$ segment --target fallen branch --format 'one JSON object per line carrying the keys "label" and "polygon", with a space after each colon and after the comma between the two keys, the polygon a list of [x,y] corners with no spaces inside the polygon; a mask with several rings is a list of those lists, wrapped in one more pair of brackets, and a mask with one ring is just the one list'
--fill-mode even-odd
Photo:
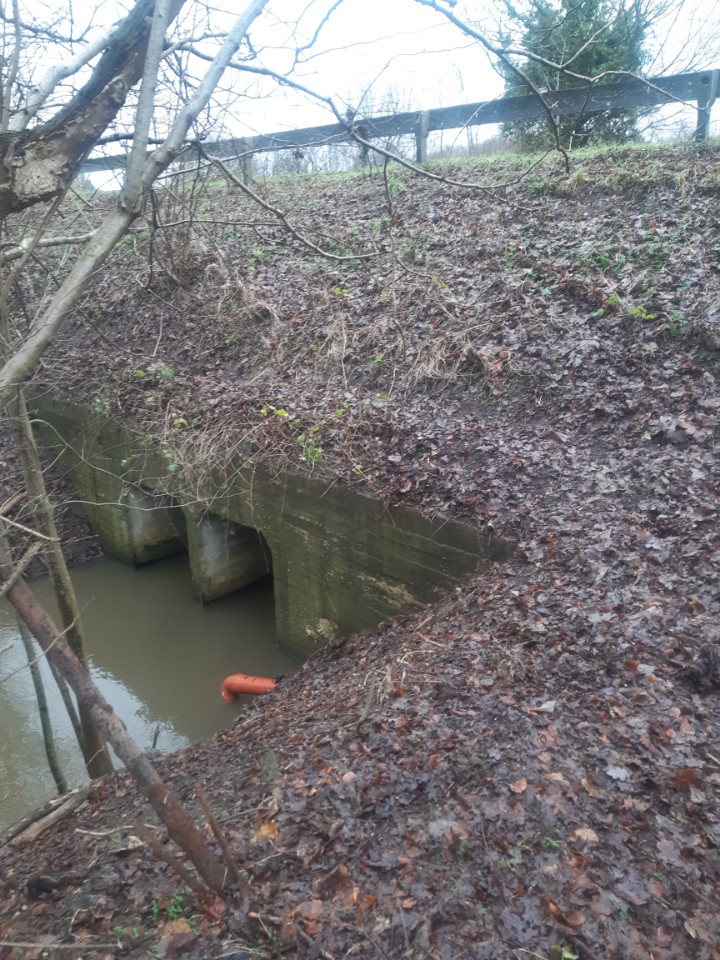
{"label": "fallen branch", "polygon": [[87,798],[90,788],[89,781],[60,797],[54,798],[35,810],[31,811],[24,817],[6,830],[0,837],[0,848],[11,841],[22,842],[33,840],[47,829],[77,809]]}
{"label": "fallen branch", "polygon": [[127,832],[133,829],[132,823],[118,827],[102,830],[91,830],[79,828],[76,828],[74,832],[78,834],[89,836],[98,839],[106,839],[119,833]]}
{"label": "fallen branch", "polygon": [[0,507],[0,516],[4,517],[6,513],[13,509],[25,496],[25,491],[21,491],[7,499]]}
{"label": "fallen branch", "polygon": [[0,940],[0,947],[7,947],[15,949],[33,949],[39,951],[41,956],[51,950],[75,950],[90,951],[98,949],[112,949],[117,950],[120,945],[117,941],[113,942],[104,942],[90,943],[86,941],[76,944],[56,942],[53,943],[44,941],[38,942],[14,941]]}
{"label": "fallen branch", "polygon": [[205,893],[206,887],[181,864],[157,839],[141,822],[135,821],[132,827],[157,857],[163,860],[174,870],[187,886],[199,893]]}

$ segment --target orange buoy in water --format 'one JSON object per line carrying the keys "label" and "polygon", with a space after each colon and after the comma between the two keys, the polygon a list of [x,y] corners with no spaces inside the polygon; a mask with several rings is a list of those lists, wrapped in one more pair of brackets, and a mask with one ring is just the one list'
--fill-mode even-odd
{"label": "orange buoy in water", "polygon": [[224,701],[231,702],[240,694],[257,694],[266,693],[273,689],[277,686],[277,681],[273,678],[269,678],[245,675],[246,674],[235,674],[226,677],[221,686],[220,692]]}

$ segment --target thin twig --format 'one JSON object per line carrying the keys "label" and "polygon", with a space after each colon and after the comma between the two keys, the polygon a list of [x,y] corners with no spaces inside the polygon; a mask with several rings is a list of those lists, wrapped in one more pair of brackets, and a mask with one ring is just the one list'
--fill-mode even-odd
{"label": "thin twig", "polygon": [[211,828],[222,850],[227,865],[233,877],[239,886],[247,891],[249,885],[247,880],[240,871],[230,848],[226,837],[213,813],[206,793],[201,785],[196,785],[196,793],[207,817]]}
{"label": "thin twig", "polygon": [[[300,938],[308,945],[314,944],[313,940],[300,926],[296,924],[295,929]],[[334,955],[320,947],[319,949],[319,956],[324,960],[335,960]]]}
{"label": "thin twig", "polygon": [[24,532],[33,536],[46,542],[57,542],[58,538],[49,537],[24,525],[12,520],[5,516],[3,518],[4,522],[23,531]]}
{"label": "thin twig", "polygon": [[345,262],[369,259],[373,259],[378,255],[375,253],[346,255],[336,255],[324,250],[310,240],[289,222],[286,213],[268,202],[261,197],[231,171],[225,163],[219,158],[208,154],[201,143],[198,143],[198,148],[205,159],[219,167],[230,181],[260,206],[277,217],[292,237],[318,255],[336,262]]}
{"label": "thin twig", "polygon": [[[275,925],[282,925],[285,921],[281,917],[268,914],[262,915],[255,912],[249,912],[248,918],[258,921],[264,928],[265,922]],[[295,925],[295,930],[307,945],[313,943],[312,938],[305,932],[299,926]],[[335,960],[335,956],[320,947],[318,954],[324,960]]]}
{"label": "thin twig", "polygon": [[[16,566],[12,573],[4,582],[0,590],[0,598],[6,595],[7,593],[22,576],[34,558],[39,552],[41,548],[40,544],[36,542],[29,548],[24,556]],[[7,523],[7,518],[4,518]]]}

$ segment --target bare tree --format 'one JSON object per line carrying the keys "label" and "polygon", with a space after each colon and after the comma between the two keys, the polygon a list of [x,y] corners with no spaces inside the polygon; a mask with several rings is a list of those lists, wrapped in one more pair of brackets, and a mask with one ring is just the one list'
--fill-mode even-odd
{"label": "bare tree", "polygon": [[[30,207],[46,205],[26,239],[5,252],[0,302],[0,410],[9,410],[15,424],[13,432],[32,499],[36,529],[43,541],[59,597],[66,630],[79,641],[74,652],[33,596],[7,551],[0,550],[0,580],[5,582],[4,591],[44,651],[73,688],[86,720],[84,733],[95,760],[103,755],[101,733],[109,739],[166,825],[169,833],[186,851],[209,886],[221,890],[225,872],[186,813],[127,733],[95,686],[85,666],[79,637],[77,607],[54,529],[52,510],[45,492],[22,393],[24,381],[82,293],[92,275],[141,211],[143,198],[153,181],[175,159],[191,127],[208,103],[225,69],[269,0],[252,0],[226,33],[203,75],[180,104],[158,148],[148,153],[160,86],[161,65],[168,45],[167,31],[183,6],[184,0],[138,0],[128,16],[117,26],[27,87],[20,82],[24,27],[16,1],[12,10],[13,47],[2,85],[2,131],[0,135],[0,221],[7,236],[7,218]],[[82,162],[126,104],[131,88],[140,81],[133,119],[133,136],[122,191],[114,208],[109,211],[91,237],[80,237],[80,252],[64,280],[23,329],[11,323],[11,301],[20,272],[44,240],[44,234]],[[90,75],[56,111],[44,114],[63,81],[79,75],[90,64]],[[88,766],[93,774],[104,772],[90,762]]]}

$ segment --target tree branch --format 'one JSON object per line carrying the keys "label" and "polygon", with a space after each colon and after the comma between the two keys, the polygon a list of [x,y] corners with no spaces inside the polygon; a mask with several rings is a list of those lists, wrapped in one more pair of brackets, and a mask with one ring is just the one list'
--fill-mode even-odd
{"label": "tree branch", "polygon": [[94,237],[96,231],[93,230],[87,233],[79,235],[69,235],[65,236],[59,235],[54,237],[39,239],[37,243],[33,244],[33,238],[26,238],[10,249],[3,252],[0,256],[0,262],[8,262],[13,261],[22,257],[33,249],[53,247],[65,245],[72,245],[86,243]]}
{"label": "tree branch", "polygon": [[169,165],[178,153],[192,124],[209,101],[212,94],[220,79],[237,51],[251,24],[262,12],[270,0],[251,0],[243,14],[236,21],[195,92],[179,113],[164,143],[146,160],[143,173],[142,188],[148,188],[159,173]]}
{"label": "tree branch", "polygon": [[[148,145],[149,133],[154,113],[159,66],[162,56],[166,31],[171,18],[171,0],[156,0],[137,107],[135,113],[134,135],[128,160],[121,204],[127,202],[127,196],[132,196],[136,205],[141,195],[140,183],[142,170]],[[175,0],[176,11],[185,0]]]}
{"label": "tree branch", "polygon": [[476,40],[487,50],[503,62],[511,71],[517,75],[528,88],[537,98],[547,115],[552,130],[556,148],[564,157],[566,169],[569,170],[569,157],[560,140],[560,127],[550,105],[544,95],[537,86],[510,58],[510,53],[541,63],[553,69],[587,82],[588,78],[564,70],[562,67],[524,50],[498,46],[494,44],[484,35],[454,15],[451,11],[439,6],[436,0],[416,0],[417,3],[435,10],[443,15],[466,34]]}
{"label": "tree branch", "polygon": [[141,75],[150,31],[150,24],[156,0],[136,0],[134,7],[121,23],[111,32],[102,48],[102,54],[89,79],[49,121],[25,133],[25,139],[45,137],[74,119],[85,110],[90,102],[99,98],[103,91],[123,72],[126,65],[132,62],[135,68],[131,85],[137,82]]}
{"label": "tree branch", "polygon": [[120,23],[98,37],[90,44],[63,63],[49,68],[39,82],[28,91],[25,104],[12,118],[7,129],[18,133],[26,129],[29,123],[33,119],[55,89],[64,79],[75,74],[95,57],[111,45],[124,26]]}
{"label": "tree branch", "polygon": [[123,196],[123,204],[110,213],[95,233],[92,242],[85,246],[69,273],[41,315],[37,318],[29,335],[0,371],[0,410],[3,410],[17,388],[32,369],[59,329],[67,313],[78,301],[96,268],[103,263],[136,216],[138,192],[149,188],[156,177],[172,162],[182,145],[188,129],[209,100],[226,67],[237,50],[250,25],[262,12],[269,0],[251,0],[243,14],[238,18],[221,49],[191,99],[181,111],[162,146],[145,161],[140,182],[132,185],[132,191],[126,187]]}
{"label": "tree branch", "polygon": [[9,70],[3,86],[2,95],[2,114],[0,118],[0,130],[7,131],[10,120],[10,109],[13,87],[16,81],[19,66],[22,41],[22,27],[20,19],[18,0],[13,0],[12,4],[13,12],[13,20],[15,32],[15,44]]}

